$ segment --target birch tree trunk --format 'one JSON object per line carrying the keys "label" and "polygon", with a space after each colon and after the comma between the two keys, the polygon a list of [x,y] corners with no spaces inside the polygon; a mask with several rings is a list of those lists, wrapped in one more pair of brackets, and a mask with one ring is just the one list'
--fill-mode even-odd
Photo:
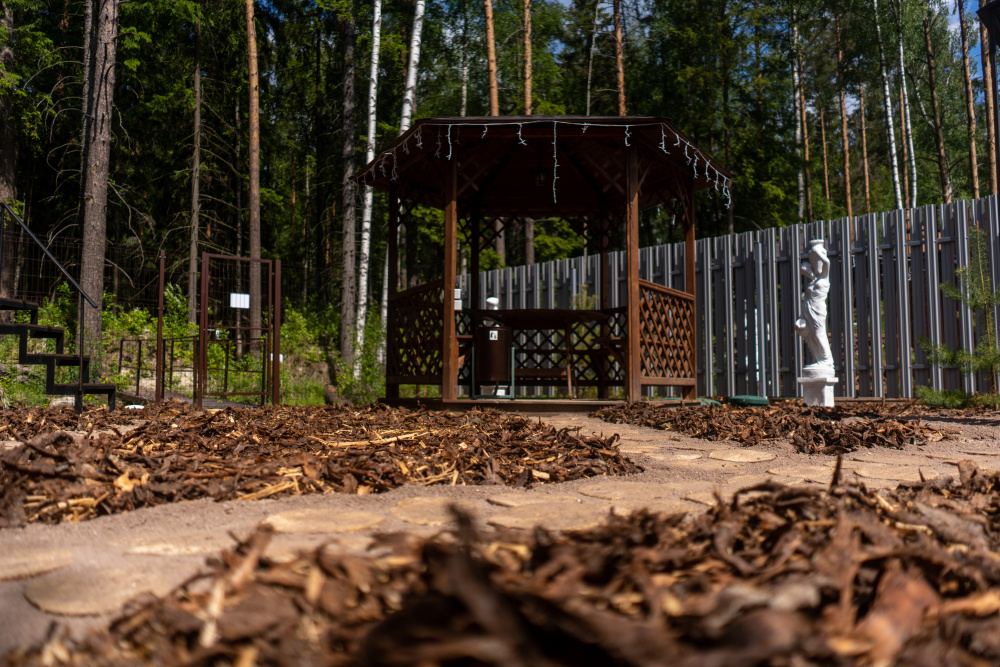
{"label": "birch tree trunk", "polygon": [[[871,0],[873,9],[881,79],[883,91],[883,108],[886,119],[890,156],[890,165],[891,169],[896,209],[903,209],[903,203],[896,146],[893,114],[889,81],[879,17],[878,0]],[[866,178],[866,198],[868,193]]]}
{"label": "birch tree trunk", "polygon": [[[242,211],[242,191],[243,179],[241,170],[241,152],[242,146],[240,129],[242,125],[240,109],[240,99],[237,95],[235,103],[235,166],[236,186],[235,190],[236,220],[236,249],[235,253],[237,257],[243,257],[243,237],[244,233]],[[242,358],[244,333],[238,328],[235,333],[236,343],[236,358]],[[243,289],[242,280],[242,273],[237,272],[236,289],[241,294]]]}
{"label": "birch tree trunk", "polygon": [[621,8],[621,0],[613,0],[614,17],[615,52],[617,76],[618,112],[618,116],[626,116],[625,89],[623,55],[623,42]]}
{"label": "birch tree trunk", "polygon": [[839,95],[841,123],[843,165],[845,182],[846,208],[848,218],[853,218],[850,160],[850,152],[847,117],[846,100],[843,66],[843,54],[841,40],[840,20],[839,15],[836,19],[836,29]]}
{"label": "birch tree trunk", "polygon": [[870,188],[870,179],[868,158],[867,145],[867,136],[864,97],[864,85],[861,83],[859,98],[859,111],[861,123],[862,151],[863,178],[864,182],[865,208],[865,213],[871,213]]}
{"label": "birch tree trunk", "polygon": [[91,0],[95,3],[93,10],[93,34],[90,43],[92,52],[87,104],[93,113],[88,125],[86,173],[86,188],[83,199],[83,244],[81,256],[81,286],[98,304],[99,308],[85,307],[83,321],[86,335],[85,350],[91,357],[91,373],[94,378],[101,377],[101,339],[102,327],[100,306],[103,298],[107,202],[115,71],[119,0]]}
{"label": "birch tree trunk", "polygon": [[496,51],[492,3],[491,0],[484,0],[484,4],[486,31],[488,74],[490,116],[499,116],[497,72]]}
{"label": "birch tree trunk", "polygon": [[468,40],[468,14],[463,5],[463,28],[461,58],[461,97],[460,116],[464,118],[467,114],[468,87],[469,69]]}
{"label": "birch tree trunk", "polygon": [[524,115],[532,116],[532,42],[531,7],[530,0],[523,0],[523,6],[524,38]]}
{"label": "birch tree trunk", "polygon": [[969,58],[969,47],[964,8],[964,0],[957,0],[960,23],[960,30],[962,51],[964,86],[965,91],[969,144],[969,162],[972,190],[972,198],[979,199],[979,185],[976,134],[976,121],[974,104],[975,100],[973,92]]}
{"label": "birch tree trunk", "polygon": [[[246,0],[246,22],[248,42],[249,98],[249,145],[248,149],[249,169],[249,194],[248,198],[249,220],[249,257],[255,260],[261,258],[260,181],[259,165],[260,161],[259,90],[256,37],[254,13],[254,0]],[[262,333],[260,329],[262,325],[262,303],[261,264],[253,260],[250,264],[249,278],[250,308],[250,328],[249,339],[259,339]],[[263,347],[260,354],[265,354]]]}
{"label": "birch tree trunk", "polygon": [[406,132],[411,125],[412,115],[415,105],[415,96],[421,45],[421,38],[425,7],[425,0],[417,0],[415,10],[410,42],[406,81],[404,92],[400,130],[400,135]]}
{"label": "birch tree trunk", "polygon": [[340,343],[341,361],[353,369],[356,335],[356,257],[355,238],[356,232],[355,183],[351,178],[355,170],[355,108],[356,104],[355,81],[355,26],[352,16],[343,21],[343,103],[342,132],[343,136],[342,153],[342,240],[341,261],[342,265]]}
{"label": "birch tree trunk", "polygon": [[[364,340],[367,314],[369,259],[373,202],[373,188],[367,183],[364,187],[358,281],[356,350],[361,350]],[[380,44],[381,20],[381,0],[374,0],[373,9],[372,50],[369,80],[367,139],[366,146],[366,164],[374,160],[376,137],[376,109]],[[355,379],[360,379],[362,367],[362,354],[356,354],[354,361],[353,372]]]}
{"label": "birch tree trunk", "polygon": [[[422,29],[425,6],[425,0],[417,0],[410,40],[406,80],[402,109],[399,135],[404,134],[410,127],[414,108],[417,76],[419,69],[419,63]],[[386,327],[389,291],[388,253],[386,253],[383,269],[383,286],[380,304],[380,319],[382,327]],[[377,349],[377,363],[385,364],[385,335]],[[463,116],[465,103],[465,87],[467,83],[467,73],[468,63],[465,59],[463,77]],[[389,206],[396,206],[396,202],[390,201]],[[403,275],[405,283],[405,273]],[[463,44],[465,39],[463,35]]]}
{"label": "birch tree trunk", "polygon": [[902,1],[898,0],[894,3],[897,28],[897,37],[900,81],[902,101],[902,113],[905,132],[906,149],[909,156],[910,180],[912,184],[910,191],[910,206],[916,208],[918,199],[918,184],[917,169],[913,138],[909,97],[906,81],[906,74],[902,17]]}
{"label": "birch tree trunk", "polygon": [[948,170],[948,165],[945,147],[943,130],[936,83],[935,62],[932,45],[930,24],[932,8],[928,5],[928,12],[924,19],[923,25],[929,75],[929,82],[938,161],[943,203],[950,203],[952,199],[952,188]]}
{"label": "birch tree trunk", "polygon": [[[988,169],[990,187],[989,194],[996,195],[998,191],[997,174],[995,103],[995,95],[992,77],[988,72],[990,39],[984,23],[980,22],[980,32],[981,58],[983,74],[984,96],[986,112],[987,142],[986,140]],[[982,9],[989,0],[980,0],[978,8]]]}
{"label": "birch tree trunk", "polygon": [[600,0],[595,0],[595,6],[592,36],[589,52],[586,97],[586,108],[585,115],[590,116],[593,65],[596,43],[597,32],[599,12]]}
{"label": "birch tree trunk", "polygon": [[193,147],[191,182],[191,221],[188,278],[188,322],[195,322],[197,318],[197,296],[199,221],[200,205],[200,151],[201,129],[201,98],[200,44],[201,26],[200,19],[195,24],[193,89],[195,106],[194,110]]}

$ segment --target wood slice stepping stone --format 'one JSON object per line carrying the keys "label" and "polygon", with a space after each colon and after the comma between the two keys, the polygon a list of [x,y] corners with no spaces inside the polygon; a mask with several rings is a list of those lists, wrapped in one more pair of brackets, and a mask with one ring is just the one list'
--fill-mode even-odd
{"label": "wood slice stepping stone", "polygon": [[187,567],[176,569],[168,576],[161,568],[138,565],[114,568],[87,569],[55,572],[29,582],[24,594],[28,601],[43,611],[54,614],[73,616],[109,614],[119,612],[127,602],[143,594],[151,593],[161,598],[191,575],[199,566],[192,564]]}
{"label": "wood slice stepping stone", "polygon": [[452,522],[453,516],[449,508],[453,505],[467,512],[475,514],[484,508],[481,503],[474,501],[440,497],[415,497],[401,500],[390,511],[392,515],[401,520],[413,524],[431,526],[442,526]]}
{"label": "wood slice stepping stone", "polygon": [[[273,563],[280,564],[285,564],[295,561],[305,552],[311,551],[321,546],[330,544],[328,537],[320,535],[276,535],[268,545],[264,552],[264,557]],[[367,538],[366,546],[371,542],[371,538]]]}
{"label": "wood slice stepping stone", "polygon": [[673,443],[669,446],[673,449],[697,451],[702,451],[707,452],[729,448],[726,444],[706,443],[695,443],[677,444]]}
{"label": "wood slice stepping stone", "polygon": [[586,530],[594,528],[602,524],[608,515],[609,507],[597,505],[583,505],[578,502],[565,503],[536,504],[513,508],[490,518],[487,523],[500,527],[527,530],[539,527],[552,531]]}
{"label": "wood slice stepping stone", "polygon": [[654,460],[667,463],[682,464],[697,460],[702,458],[703,454],[691,453],[665,452],[649,452],[647,455]]}
{"label": "wood slice stepping stone", "polygon": [[770,469],[766,472],[777,477],[792,478],[796,478],[802,481],[816,482],[823,484],[829,484],[832,480],[833,474],[833,470],[820,465],[792,465],[790,466],[783,466]]}
{"label": "wood slice stepping stone", "polygon": [[577,496],[569,494],[564,494],[518,493],[510,492],[487,497],[488,502],[499,506],[512,508],[540,504],[572,502],[581,502]]}
{"label": "wood slice stepping stone", "polygon": [[230,547],[234,544],[234,540],[225,534],[205,533],[178,536],[171,540],[140,543],[127,549],[126,553],[130,554],[164,556],[185,556],[209,554],[213,554]]}
{"label": "wood slice stepping stone", "polygon": [[785,476],[763,475],[740,475],[727,479],[725,485],[727,489],[737,490],[754,486],[768,482],[777,482],[787,484],[794,484],[805,480],[801,477],[798,478]]}
{"label": "wood slice stepping stone", "polygon": [[0,581],[20,579],[39,575],[54,571],[67,565],[72,562],[72,552],[68,550],[58,550],[50,547],[26,546],[15,543],[6,543],[0,551]]}
{"label": "wood slice stepping stone", "polygon": [[774,460],[777,455],[767,452],[763,452],[758,450],[730,448],[713,451],[708,454],[710,458],[723,461],[741,463],[749,463],[764,462]]}
{"label": "wood slice stepping stone", "polygon": [[650,502],[632,500],[612,501],[611,512],[618,516],[628,516],[641,510],[647,510],[653,513],[670,515],[703,511],[704,507],[694,502],[681,500],[665,500],[660,499]]}
{"label": "wood slice stepping stone", "polygon": [[330,508],[325,510],[317,508],[286,511],[265,518],[264,523],[269,524],[277,533],[306,534],[321,534],[360,531],[374,526],[382,522],[384,518],[370,512],[358,511],[342,511]]}
{"label": "wood slice stepping stone", "polygon": [[[932,464],[926,456],[918,456],[906,454],[874,453],[859,453],[854,456],[854,461],[865,463],[871,463],[895,465],[907,465],[926,466]],[[835,465],[835,461],[831,463]]]}
{"label": "wood slice stepping stone", "polygon": [[718,499],[717,499],[714,491],[703,491],[697,492],[688,493],[683,496],[683,500],[692,502],[710,507],[715,507],[718,503]]}
{"label": "wood slice stepping stone", "polygon": [[921,473],[924,480],[932,480],[938,477],[940,473],[931,469],[920,469],[913,467],[881,466],[874,463],[867,467],[860,467],[853,470],[858,476],[869,479],[911,482],[921,482]]}
{"label": "wood slice stepping stone", "polygon": [[648,501],[653,499],[676,498],[686,492],[710,491],[712,485],[707,482],[697,482],[689,483],[675,482],[660,484],[644,482],[629,482],[606,480],[583,485],[577,489],[581,494],[597,498],[612,500],[635,500]]}

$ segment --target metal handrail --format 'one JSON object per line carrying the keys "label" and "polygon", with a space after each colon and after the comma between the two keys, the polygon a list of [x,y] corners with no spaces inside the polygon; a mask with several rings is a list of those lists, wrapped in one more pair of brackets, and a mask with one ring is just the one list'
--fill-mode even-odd
{"label": "metal handrail", "polygon": [[99,310],[99,306],[94,300],[69,273],[66,269],[55,257],[47,247],[27,226],[17,213],[6,203],[0,202],[0,264],[2,264],[3,254],[3,239],[8,215],[14,219],[18,224],[41,249],[45,254],[56,266],[78,293],[80,297],[79,304],[78,331],[79,341],[78,352],[79,358],[78,383],[77,393],[75,399],[75,409],[78,414],[82,412],[85,338],[84,329],[86,300],[95,310]]}
{"label": "metal handrail", "polygon": [[[30,230],[19,216],[6,203],[0,202],[0,209],[6,209],[6,211],[20,226],[43,251],[46,255],[57,267],[74,288],[88,301],[93,308],[97,309],[99,306],[69,273],[35,234]],[[5,216],[0,216],[0,263],[2,263],[3,237],[5,230]]]}

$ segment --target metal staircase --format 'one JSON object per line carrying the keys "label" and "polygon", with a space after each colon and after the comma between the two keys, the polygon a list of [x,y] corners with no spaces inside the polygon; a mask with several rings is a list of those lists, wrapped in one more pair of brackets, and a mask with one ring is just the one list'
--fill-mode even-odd
{"label": "metal staircase", "polygon": [[[46,382],[45,393],[51,395],[74,396],[76,413],[82,413],[84,394],[107,396],[109,409],[115,409],[116,385],[90,382],[90,358],[81,354],[64,354],[65,329],[38,325],[38,305],[26,302],[0,297],[0,311],[29,313],[29,323],[18,322],[0,323],[0,336],[18,336],[18,364],[46,366]],[[4,259],[3,250],[3,238],[8,218],[17,223],[56,265],[80,296],[79,322],[83,322],[82,314],[87,303],[97,309],[97,305],[22,221],[6,204],[0,202],[0,273]],[[77,381],[70,383],[56,383],[56,368],[75,367],[79,369]],[[55,351],[38,352],[29,345],[30,339],[48,339]],[[83,350],[82,331],[78,349]]]}

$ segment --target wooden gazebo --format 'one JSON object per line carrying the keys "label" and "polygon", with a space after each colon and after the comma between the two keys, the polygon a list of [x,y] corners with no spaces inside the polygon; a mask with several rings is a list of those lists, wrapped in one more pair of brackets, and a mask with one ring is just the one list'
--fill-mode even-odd
{"label": "wooden gazebo", "polygon": [[[483,315],[479,283],[479,256],[496,238],[498,227],[518,217],[567,219],[600,257],[600,306],[589,319],[579,316],[562,328],[538,311],[504,312],[522,342],[515,345],[520,385],[563,384],[568,367],[578,365],[576,385],[595,385],[604,399],[609,386],[622,386],[626,400],[639,400],[642,385],[679,387],[685,399],[696,396],[695,230],[692,195],[712,186],[727,198],[730,174],[662,117],[519,117],[432,118],[420,120],[353,177],[359,182],[389,192],[388,266],[390,294],[387,327],[387,398],[398,398],[400,384],[440,385],[444,402],[455,401],[468,370],[472,328]],[[663,206],[684,229],[686,245],[685,288],[684,292],[639,279],[639,211],[654,206]],[[415,236],[414,209],[420,205],[444,210],[444,274],[402,291],[398,289],[399,231]],[[624,307],[611,309],[609,251],[625,247],[627,284]],[[456,311],[452,291],[457,285],[459,239],[468,248],[472,286],[467,310]]]}

